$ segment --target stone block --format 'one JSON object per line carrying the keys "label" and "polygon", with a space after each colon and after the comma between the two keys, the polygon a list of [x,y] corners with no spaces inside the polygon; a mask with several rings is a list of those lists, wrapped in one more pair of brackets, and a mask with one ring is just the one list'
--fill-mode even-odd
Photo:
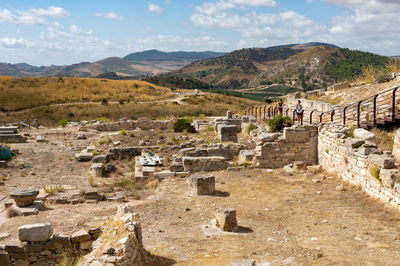
{"label": "stone block", "polygon": [[27,206],[33,203],[39,193],[39,191],[38,190],[30,189],[25,189],[23,190],[17,190],[13,191],[10,195],[10,197],[14,199],[15,202],[18,207],[22,207]]}
{"label": "stone block", "polygon": [[10,261],[10,257],[8,253],[6,251],[0,250],[0,266],[7,266],[11,265]]}
{"label": "stone block", "polygon": [[391,169],[395,168],[395,163],[394,158],[391,157],[386,155],[372,154],[368,156],[371,163],[376,165],[382,169]]}
{"label": "stone block", "polygon": [[227,113],[227,117],[228,119],[232,119],[233,114],[231,110],[228,110]]}
{"label": "stone block", "polygon": [[82,229],[82,230],[77,231],[72,234],[71,237],[71,241],[74,243],[76,243],[84,241],[91,240],[91,237],[89,233]]}
{"label": "stone block", "polygon": [[379,177],[381,181],[383,186],[389,188],[393,188],[395,183],[397,183],[397,181],[400,181],[400,175],[399,170],[395,169],[381,169],[380,172]]}
{"label": "stone block", "polygon": [[355,138],[351,138],[346,140],[346,146],[349,148],[354,149],[358,148],[365,143],[365,141],[361,139]]}
{"label": "stone block", "polygon": [[396,132],[394,140],[393,151],[392,153],[397,163],[400,163],[400,130],[399,128]]}
{"label": "stone block", "polygon": [[80,133],[79,135],[78,133],[77,140],[85,140],[86,139],[86,135],[84,133]]}
{"label": "stone block", "polygon": [[175,163],[171,164],[170,168],[170,172],[182,172],[184,171],[184,167],[182,163]]}
{"label": "stone block", "polygon": [[92,248],[93,240],[85,240],[87,241],[83,241],[79,242],[79,248],[82,250],[90,250]]}
{"label": "stone block", "polygon": [[94,157],[93,156],[92,162],[95,163],[108,163],[109,159],[107,155],[98,155]]}
{"label": "stone block", "polygon": [[258,136],[258,140],[263,143],[266,142],[272,142],[276,140],[276,139],[282,135],[281,133],[263,133]]}
{"label": "stone block", "polygon": [[91,168],[92,172],[95,177],[102,177],[103,173],[103,163],[93,163],[91,166]]}
{"label": "stone block", "polygon": [[93,157],[93,153],[89,152],[82,151],[82,152],[75,154],[75,158],[80,161],[91,161]]}
{"label": "stone block", "polygon": [[242,150],[239,152],[238,163],[241,165],[246,162],[249,162],[253,160],[255,155],[255,151],[251,150]]}
{"label": "stone block", "polygon": [[195,196],[204,195],[212,195],[215,191],[215,177],[212,175],[194,174],[189,177],[190,190],[190,194]]}
{"label": "stone block", "polygon": [[364,140],[365,141],[369,141],[374,143],[378,143],[377,142],[376,136],[373,133],[366,130],[362,128],[358,128],[354,130],[354,137],[360,139]]}
{"label": "stone block", "polygon": [[307,131],[292,130],[289,128],[285,128],[283,134],[283,136],[286,142],[291,143],[304,143],[309,141],[310,139],[310,133]]}
{"label": "stone block", "polygon": [[38,224],[30,224],[24,225],[18,228],[18,232],[19,240],[22,242],[26,241],[31,242],[44,242],[48,241],[53,233],[53,229],[50,223],[40,223]]}
{"label": "stone block", "polygon": [[212,171],[218,171],[226,169],[228,166],[224,157],[218,156],[209,156],[205,157],[184,157],[182,158],[185,172],[191,172]]}
{"label": "stone block", "polygon": [[218,207],[216,210],[215,216],[216,222],[216,226],[223,230],[224,231],[232,232],[236,232],[238,228],[236,217],[236,210],[232,208],[224,207]]}

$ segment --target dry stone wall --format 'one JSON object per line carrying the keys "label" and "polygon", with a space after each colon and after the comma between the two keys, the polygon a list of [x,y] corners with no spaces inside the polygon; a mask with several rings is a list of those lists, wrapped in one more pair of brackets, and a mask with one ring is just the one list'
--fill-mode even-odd
{"label": "dry stone wall", "polygon": [[258,136],[259,143],[257,143],[256,152],[257,152],[256,159],[259,163],[258,167],[273,168],[280,168],[296,161],[302,161],[307,165],[312,165],[317,163],[318,156],[317,152],[318,142],[318,136],[317,127],[313,126],[292,126],[292,127],[284,129],[283,133],[265,133]]}
{"label": "dry stone wall", "polygon": [[318,143],[319,163],[323,168],[329,172],[335,173],[343,179],[356,186],[361,186],[364,191],[371,196],[389,204],[400,210],[400,175],[392,155],[388,152],[384,153],[378,149],[376,144],[366,139],[349,137],[349,129],[343,125],[333,124],[328,124],[321,124],[319,128]]}
{"label": "dry stone wall", "polygon": [[99,131],[119,131],[123,129],[129,130],[133,130],[137,128],[139,128],[143,130],[158,129],[164,130],[169,129],[171,129],[173,124],[175,121],[175,119],[167,120],[149,120],[146,118],[141,118],[137,120],[131,120],[114,122],[102,123],[98,123],[91,126],[93,128]]}

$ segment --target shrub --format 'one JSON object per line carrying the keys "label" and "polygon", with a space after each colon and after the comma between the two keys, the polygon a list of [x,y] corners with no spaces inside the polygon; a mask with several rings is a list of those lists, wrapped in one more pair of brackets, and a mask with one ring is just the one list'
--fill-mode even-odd
{"label": "shrub", "polygon": [[214,126],[210,125],[207,126],[207,131],[214,131]]}
{"label": "shrub", "polygon": [[127,134],[126,129],[123,128],[121,131],[121,135],[126,135]]}
{"label": "shrub", "polygon": [[194,133],[195,131],[194,125],[193,127],[191,124],[191,120],[187,118],[180,118],[174,123],[173,128],[174,132],[182,132],[185,130],[189,133]]}
{"label": "shrub", "polygon": [[104,97],[101,101],[102,105],[107,105],[108,104],[108,100],[105,98]]}
{"label": "shrub", "polygon": [[59,121],[58,125],[64,127],[68,124],[68,121],[64,119],[60,121]]}
{"label": "shrub", "polygon": [[292,120],[289,116],[283,117],[280,115],[270,120],[269,121],[269,127],[272,133],[273,132],[277,132],[281,131],[284,127],[291,126],[292,124]]}
{"label": "shrub", "polygon": [[372,165],[369,169],[372,176],[379,181],[380,181],[380,168],[378,166],[374,165]]}
{"label": "shrub", "polygon": [[250,132],[256,129],[256,127],[253,123],[249,123],[247,130],[247,133],[250,134]]}
{"label": "shrub", "polygon": [[352,138],[354,138],[354,130],[357,129],[357,126],[351,126],[349,133],[349,137]]}

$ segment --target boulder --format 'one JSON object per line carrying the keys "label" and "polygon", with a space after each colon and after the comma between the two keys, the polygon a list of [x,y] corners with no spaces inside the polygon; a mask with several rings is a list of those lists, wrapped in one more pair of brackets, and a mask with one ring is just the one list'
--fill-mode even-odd
{"label": "boulder", "polygon": [[74,243],[82,242],[84,241],[91,240],[91,237],[89,233],[82,229],[82,230],[77,231],[72,234],[71,237],[71,241]]}
{"label": "boulder", "polygon": [[43,136],[39,135],[36,137],[36,142],[45,142],[45,138]]}
{"label": "boulder", "polygon": [[37,224],[30,224],[24,225],[18,228],[18,232],[19,240],[22,242],[26,241],[31,242],[44,242],[48,241],[53,233],[53,229],[51,224],[47,223],[39,223]]}
{"label": "boulder", "polygon": [[224,231],[232,232],[236,232],[238,228],[236,217],[236,210],[232,208],[222,207],[217,207],[215,216],[216,222],[216,226],[220,228]]}
{"label": "boulder", "polygon": [[374,143],[378,143],[377,142],[376,136],[372,133],[362,128],[358,128],[354,130],[354,137],[366,141],[370,141]]}
{"label": "boulder", "polygon": [[212,195],[215,191],[215,177],[212,175],[195,174],[189,177],[190,190],[190,194],[195,196],[198,195]]}
{"label": "boulder", "polygon": [[87,138],[85,134],[84,133],[80,133],[79,135],[78,133],[77,140],[85,140]]}

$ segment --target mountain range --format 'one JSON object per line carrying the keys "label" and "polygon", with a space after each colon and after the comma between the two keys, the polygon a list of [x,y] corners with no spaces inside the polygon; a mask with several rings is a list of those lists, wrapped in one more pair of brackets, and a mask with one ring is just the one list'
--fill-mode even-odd
{"label": "mountain range", "polygon": [[111,71],[122,76],[129,76],[152,75],[168,72],[179,69],[195,61],[224,55],[226,53],[209,51],[201,52],[164,52],[156,50],[150,50],[142,52],[132,53],[122,58],[118,57],[110,57],[94,62],[83,62],[66,66],[42,66],[38,67],[23,63],[16,64],[0,63],[0,75],[9,76],[48,76],[65,75],[79,77],[87,77],[96,76],[102,73]]}

